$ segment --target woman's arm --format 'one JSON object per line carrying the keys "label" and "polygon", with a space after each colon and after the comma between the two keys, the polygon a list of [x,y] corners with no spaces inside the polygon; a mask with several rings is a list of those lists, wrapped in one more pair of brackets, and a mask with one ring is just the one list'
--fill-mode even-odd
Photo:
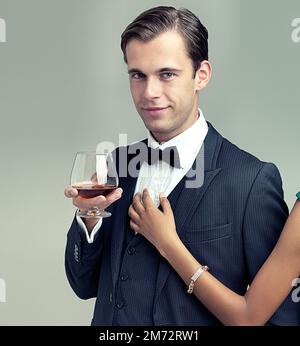
{"label": "woman's arm", "polygon": [[[273,314],[289,293],[292,287],[292,280],[298,277],[300,270],[300,201],[296,203],[287,221],[277,244],[269,257],[257,274],[250,287],[244,296],[237,294],[225,286],[207,271],[196,281],[194,288],[194,295],[225,325],[263,325]],[[201,265],[193,256],[181,241],[177,234],[172,209],[166,197],[161,198],[162,212],[155,207],[147,191],[143,193],[143,205],[141,201],[141,195],[136,195],[132,205],[129,209],[129,213],[133,230],[142,234],[153,244],[172,266],[188,286],[191,277]]]}

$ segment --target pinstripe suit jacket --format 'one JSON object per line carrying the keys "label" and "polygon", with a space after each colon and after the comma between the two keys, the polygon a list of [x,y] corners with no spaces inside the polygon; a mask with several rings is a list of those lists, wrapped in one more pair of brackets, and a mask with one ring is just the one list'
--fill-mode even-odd
{"label": "pinstripe suit jacket", "polygon": [[[213,275],[231,289],[240,294],[244,294],[247,288],[275,245],[288,215],[288,209],[283,199],[282,183],[278,170],[274,164],[263,162],[237,147],[224,138],[209,123],[209,130],[204,143],[205,168],[204,185],[194,190],[183,188],[173,211],[179,236],[196,259],[209,266]],[[109,207],[113,212],[113,216],[104,220],[98,236],[93,244],[88,244],[79,230],[75,218],[68,233],[65,260],[66,272],[70,285],[78,296],[83,299],[97,297],[92,325],[112,325],[115,287],[118,277],[121,260],[121,251],[126,217],[137,178],[120,178],[120,185],[124,190],[122,198]],[[215,325],[219,323],[216,319],[194,296],[186,293],[186,285],[170,265],[161,257],[157,277],[153,313],[154,325]],[[300,308],[288,297],[268,323],[277,325],[300,325]],[[141,294],[147,287],[141,287]]]}

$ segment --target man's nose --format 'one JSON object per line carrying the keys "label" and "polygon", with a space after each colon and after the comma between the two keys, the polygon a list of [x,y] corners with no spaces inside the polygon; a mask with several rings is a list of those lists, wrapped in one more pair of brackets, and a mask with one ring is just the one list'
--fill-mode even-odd
{"label": "man's nose", "polygon": [[155,78],[148,78],[148,79],[146,82],[146,83],[144,91],[144,97],[149,99],[152,98],[156,98],[160,97],[162,93],[162,89],[161,82],[159,79]]}

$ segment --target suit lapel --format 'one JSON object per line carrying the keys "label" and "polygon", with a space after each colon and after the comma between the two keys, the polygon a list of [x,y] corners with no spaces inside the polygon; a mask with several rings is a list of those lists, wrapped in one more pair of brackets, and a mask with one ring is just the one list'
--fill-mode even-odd
{"label": "suit lapel", "polygon": [[118,278],[119,269],[121,262],[122,249],[127,225],[127,220],[128,208],[131,203],[137,181],[137,177],[132,177],[129,173],[127,163],[136,155],[132,154],[128,155],[128,147],[121,147],[114,152],[114,158],[118,172],[120,172],[120,162],[122,159],[122,155],[126,155],[127,159],[126,164],[127,176],[120,177],[119,173],[119,185],[123,190],[122,198],[120,200],[120,204],[115,212],[119,214],[114,217],[115,224],[112,226],[111,245],[111,263],[113,284],[114,288]]}
{"label": "suit lapel", "polygon": [[[202,186],[198,188],[183,188],[177,201],[175,209],[171,198],[170,203],[172,207],[176,224],[177,231],[180,237],[183,235],[190,220],[201,201],[208,188],[216,176],[220,173],[221,169],[216,167],[217,158],[221,147],[223,138],[212,126],[208,122],[209,130],[204,142],[204,181]],[[170,264],[163,258],[161,258],[158,273],[154,303],[155,305],[166,281],[171,268]],[[198,155],[202,155],[200,150]]]}
{"label": "suit lapel", "polygon": [[[120,186],[122,187],[123,191],[122,197],[120,201],[121,202],[118,208],[119,209],[114,212],[118,212],[118,216],[115,216],[115,223],[112,228],[111,257],[111,264],[113,279],[114,286],[117,281],[121,259],[124,236],[126,230],[127,222],[127,218],[128,208],[131,203],[132,198],[136,184],[137,178],[130,177],[125,179],[120,179]],[[122,180],[126,180],[126,184],[122,184]]]}

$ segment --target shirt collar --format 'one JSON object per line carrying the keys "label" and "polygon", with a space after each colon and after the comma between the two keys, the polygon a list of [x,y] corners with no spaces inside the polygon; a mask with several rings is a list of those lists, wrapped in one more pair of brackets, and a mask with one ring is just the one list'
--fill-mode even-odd
{"label": "shirt collar", "polygon": [[199,116],[196,122],[190,127],[183,132],[168,141],[159,143],[153,137],[150,131],[148,129],[147,132],[148,146],[156,149],[158,148],[163,150],[164,149],[171,146],[176,146],[178,150],[180,160],[181,168],[185,168],[192,161],[194,161],[196,152],[198,152],[202,145],[208,131],[208,126],[206,122],[202,110],[198,109]]}

